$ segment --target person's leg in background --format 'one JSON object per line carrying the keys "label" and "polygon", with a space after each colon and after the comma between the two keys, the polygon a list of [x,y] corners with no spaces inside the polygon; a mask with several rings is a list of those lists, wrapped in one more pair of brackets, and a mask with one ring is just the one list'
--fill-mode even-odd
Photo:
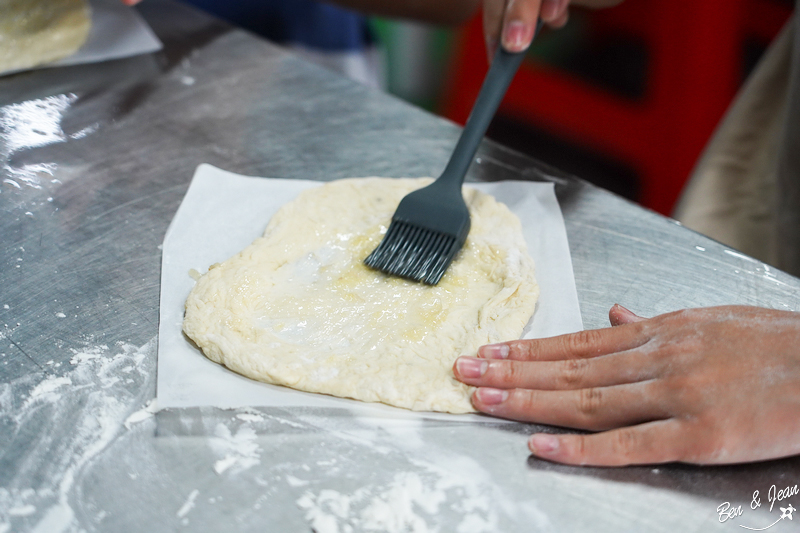
{"label": "person's leg in background", "polygon": [[795,8],[795,14],[772,44],[732,105],[698,163],[673,214],[684,225],[794,275],[800,275],[800,17]]}
{"label": "person's leg in background", "polygon": [[685,188],[673,214],[682,224],[756,258],[773,265],[777,263],[775,207],[774,203],[778,154],[784,129],[792,39],[791,22],[775,40],[740,92],[703,153]]}

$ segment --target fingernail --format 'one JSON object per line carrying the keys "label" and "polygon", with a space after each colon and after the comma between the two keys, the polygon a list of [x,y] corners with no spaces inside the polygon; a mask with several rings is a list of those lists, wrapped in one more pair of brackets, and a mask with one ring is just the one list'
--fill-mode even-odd
{"label": "fingernail", "polygon": [[559,446],[558,438],[552,435],[544,434],[535,434],[530,437],[528,443],[531,452],[538,455],[551,454],[557,450]]}
{"label": "fingernail", "polygon": [[479,350],[479,354],[483,357],[489,359],[504,359],[508,358],[509,352],[509,346],[505,344],[493,344],[482,346]]}
{"label": "fingernail", "polygon": [[494,388],[483,387],[478,389],[475,393],[481,402],[486,405],[496,405],[501,403],[508,399],[509,394],[508,391]]}
{"label": "fingernail", "polygon": [[465,378],[478,378],[484,375],[489,366],[487,361],[471,357],[460,357],[456,363],[457,369],[460,375]]}
{"label": "fingernail", "polygon": [[520,21],[515,21],[508,24],[504,31],[503,38],[503,45],[506,50],[510,52],[520,52],[525,50],[530,43],[533,37],[533,26],[524,23]]}

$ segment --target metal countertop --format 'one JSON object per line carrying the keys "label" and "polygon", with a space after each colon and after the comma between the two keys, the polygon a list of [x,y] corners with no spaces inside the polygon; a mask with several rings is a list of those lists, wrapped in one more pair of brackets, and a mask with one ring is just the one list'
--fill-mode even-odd
{"label": "metal countertop", "polygon": [[[438,176],[460,131],[456,125],[298,59],[285,50],[167,0],[149,0],[138,8],[166,46],[160,53],[101,64],[49,69],[0,78],[0,532],[35,531],[319,531],[735,531],[739,524],[763,528],[779,511],[749,509],[753,493],[800,482],[799,458],[751,465],[703,468],[681,465],[611,469],[564,467],[530,458],[524,442],[535,426],[491,421],[481,424],[361,420],[344,413],[313,410],[189,410],[151,415],[144,407],[154,397],[160,274],[160,243],[199,163],[207,163],[245,175],[328,180],[356,176]],[[554,181],[566,223],[585,328],[604,327],[611,304],[619,302],[645,317],[686,307],[739,303],[800,311],[800,281],[602,190],[487,141],[469,175],[472,180],[530,179]],[[743,516],[721,523],[716,509],[723,501],[743,506]],[[783,520],[769,531],[786,531],[792,524]]]}

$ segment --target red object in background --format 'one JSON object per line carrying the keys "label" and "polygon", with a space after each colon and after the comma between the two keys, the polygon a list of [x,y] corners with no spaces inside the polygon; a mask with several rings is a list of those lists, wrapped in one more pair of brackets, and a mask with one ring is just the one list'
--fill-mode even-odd
{"label": "red object in background", "polygon": [[[791,14],[791,5],[773,0],[696,0],[690,3],[671,0],[628,0],[615,8],[590,13],[594,39],[622,33],[636,37],[646,45],[648,59],[646,85],[643,97],[632,100],[541,63],[526,60],[510,87],[498,113],[538,127],[569,141],[591,148],[626,164],[636,172],[641,181],[639,203],[665,215],[670,213],[697,159],[739,87],[742,79],[742,52],[746,38],[755,37],[764,42],[770,42]],[[479,14],[464,30],[454,64],[454,73],[445,96],[443,114],[456,122],[465,123],[488,67]]]}

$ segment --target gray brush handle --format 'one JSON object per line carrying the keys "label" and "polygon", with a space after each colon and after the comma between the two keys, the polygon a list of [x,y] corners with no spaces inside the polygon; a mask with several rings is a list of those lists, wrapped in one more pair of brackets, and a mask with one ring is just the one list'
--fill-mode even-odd
{"label": "gray brush handle", "polygon": [[[443,185],[458,186],[459,191],[467,171],[495,113],[501,102],[526,53],[526,52],[511,53],[499,46],[470,115],[445,170],[437,181]],[[540,20],[536,29],[537,35],[543,24]]]}

